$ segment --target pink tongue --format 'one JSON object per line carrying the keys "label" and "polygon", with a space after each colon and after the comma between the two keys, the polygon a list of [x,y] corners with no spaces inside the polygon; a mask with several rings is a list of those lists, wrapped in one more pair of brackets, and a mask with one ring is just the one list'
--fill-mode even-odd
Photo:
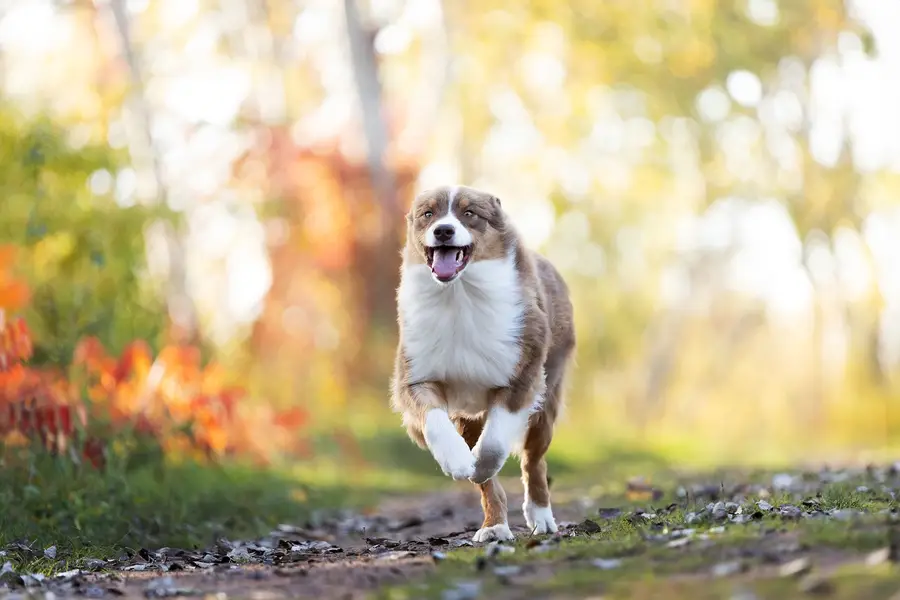
{"label": "pink tongue", "polygon": [[457,255],[462,253],[456,248],[435,248],[432,266],[432,271],[439,279],[448,279],[454,276],[462,263],[457,260]]}

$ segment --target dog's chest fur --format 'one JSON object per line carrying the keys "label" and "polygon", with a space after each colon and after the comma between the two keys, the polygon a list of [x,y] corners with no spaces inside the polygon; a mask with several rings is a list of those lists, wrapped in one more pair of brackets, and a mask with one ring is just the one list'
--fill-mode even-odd
{"label": "dog's chest fur", "polygon": [[522,293],[512,257],[501,260],[478,261],[469,266],[459,280],[446,287],[435,283],[426,265],[411,265],[404,267],[398,295],[398,302],[403,334],[403,349],[408,365],[408,379],[411,383],[431,381],[445,383],[451,412],[476,414],[484,410],[488,389],[508,385],[519,361],[521,352],[520,342],[524,320]]}

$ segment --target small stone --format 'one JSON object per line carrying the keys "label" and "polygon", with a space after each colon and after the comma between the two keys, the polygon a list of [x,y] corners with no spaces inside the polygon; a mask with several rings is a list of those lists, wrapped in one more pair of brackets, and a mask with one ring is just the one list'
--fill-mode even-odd
{"label": "small stone", "polygon": [[142,572],[147,570],[151,568],[151,565],[145,564],[139,564],[135,565],[128,566],[123,568],[123,571],[127,571]]}
{"label": "small stone", "polygon": [[45,557],[52,560],[56,558],[57,554],[57,547],[54,545],[44,549],[43,553]]}
{"label": "small stone", "polygon": [[684,529],[676,529],[671,532],[671,538],[688,537],[693,537],[697,530],[690,528],[686,528]]}
{"label": "small stone", "polygon": [[500,554],[515,553],[515,548],[511,546],[506,545],[496,541],[494,541],[489,543],[485,550],[485,555],[490,558],[496,556]]}
{"label": "small stone", "polygon": [[826,514],[832,518],[842,521],[850,520],[858,513],[852,509],[835,509]]}
{"label": "small stone", "polygon": [[784,473],[773,475],[772,482],[772,486],[777,490],[785,490],[789,488],[793,485],[794,481],[794,476]]}
{"label": "small stone", "polygon": [[457,583],[453,588],[444,591],[441,596],[443,600],[473,600],[479,596],[481,589],[481,583],[477,581],[465,581]]}
{"label": "small stone", "polygon": [[744,567],[742,561],[728,561],[730,562],[717,563],[712,569],[711,574],[715,577],[726,577],[742,572]]}
{"label": "small stone", "polygon": [[870,567],[879,565],[889,561],[890,560],[891,550],[888,546],[870,553],[866,556],[865,564]]}
{"label": "small stone", "polygon": [[797,559],[796,559],[782,565],[779,570],[780,575],[784,577],[791,577],[801,575],[810,571],[812,565],[808,558],[802,557]]}
{"label": "small stone", "polygon": [[667,548],[677,548],[682,547],[688,545],[691,541],[690,537],[682,537],[673,540],[667,543]]}
{"label": "small stone", "polygon": [[26,574],[21,576],[21,580],[22,584],[26,587],[36,587],[40,586],[43,582],[45,578],[44,574],[37,573],[32,574]]}
{"label": "small stone", "polygon": [[596,559],[592,561],[592,565],[602,570],[609,570],[614,569],[620,567],[622,563],[622,559],[604,559]]}
{"label": "small stone", "polygon": [[739,504],[732,502],[727,502],[724,506],[727,513],[732,514],[738,514],[741,508]]}
{"label": "small stone", "polygon": [[83,592],[85,596],[92,598],[103,598],[106,594],[103,588],[93,585],[86,588]]}
{"label": "small stone", "polygon": [[376,560],[383,561],[392,561],[410,557],[415,556],[415,553],[410,551],[389,551],[391,552],[386,552],[377,556]]}
{"label": "small stone", "polygon": [[700,522],[701,518],[694,512],[690,512],[685,515],[685,524],[692,524]]}
{"label": "small stone", "polygon": [[795,506],[791,505],[784,505],[779,508],[779,514],[784,518],[799,518],[802,514],[803,511],[799,508]]}
{"label": "small stone", "polygon": [[773,507],[771,504],[764,500],[759,500],[756,504],[758,509],[761,511],[766,512],[771,511]]}
{"label": "small stone", "polygon": [[81,574],[83,572],[79,569],[75,569],[58,573],[54,576],[58,579],[68,580],[73,578]]}
{"label": "small stone", "polygon": [[231,561],[236,563],[249,562],[251,557],[249,553],[246,549],[242,548],[235,548],[227,553],[227,556]]}
{"label": "small stone", "polygon": [[801,592],[807,594],[824,595],[832,593],[835,590],[833,584],[827,579],[823,577],[815,575],[806,575],[800,582],[798,586]]}
{"label": "small stone", "polygon": [[521,571],[521,567],[517,565],[509,565],[505,566],[499,566],[494,569],[494,574],[500,577],[510,577],[519,574]]}

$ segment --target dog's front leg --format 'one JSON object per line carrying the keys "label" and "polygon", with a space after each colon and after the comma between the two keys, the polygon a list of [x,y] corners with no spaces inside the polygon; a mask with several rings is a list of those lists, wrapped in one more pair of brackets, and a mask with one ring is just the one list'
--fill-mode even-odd
{"label": "dog's front leg", "polygon": [[526,360],[522,361],[510,386],[496,390],[483,430],[473,450],[475,458],[475,472],[471,479],[475,484],[482,484],[489,480],[500,471],[515,446],[523,442],[527,429],[533,406],[541,400],[545,388],[543,366],[546,329],[542,327],[536,327],[529,338],[526,338],[527,345],[532,351]]}
{"label": "dog's front leg", "polygon": [[404,413],[404,420],[410,430],[418,430],[430,452],[445,474],[456,480],[470,479],[475,471],[475,459],[468,445],[458,431],[445,408],[440,389],[432,384],[422,383],[409,386],[407,392],[413,401],[413,406]]}
{"label": "dog's front leg", "polygon": [[473,450],[475,461],[475,468],[471,480],[477,484],[484,484],[500,471],[516,444],[521,442],[526,432],[531,411],[529,405],[517,411],[511,411],[502,403],[498,402],[488,413],[483,431]]}

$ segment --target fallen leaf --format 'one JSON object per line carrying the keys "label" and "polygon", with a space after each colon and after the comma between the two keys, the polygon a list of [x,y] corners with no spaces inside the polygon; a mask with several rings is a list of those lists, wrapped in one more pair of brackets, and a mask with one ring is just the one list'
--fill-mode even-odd
{"label": "fallen leaf", "polygon": [[107,565],[106,561],[101,559],[92,558],[84,559],[84,568],[89,571],[98,571],[106,567]]}
{"label": "fallen leaf", "polygon": [[600,517],[604,519],[610,519],[618,517],[623,513],[622,509],[616,508],[599,508],[597,512]]}
{"label": "fallen leaf", "polygon": [[662,491],[653,487],[641,477],[633,478],[627,482],[625,495],[628,500],[632,501],[651,500],[659,500],[663,495]]}
{"label": "fallen leaf", "polygon": [[416,527],[421,525],[425,522],[421,517],[415,516],[406,519],[394,525],[390,530],[394,532],[409,528]]}
{"label": "fallen leaf", "polygon": [[594,520],[586,519],[574,527],[578,533],[589,535],[595,534],[601,532],[602,528]]}

